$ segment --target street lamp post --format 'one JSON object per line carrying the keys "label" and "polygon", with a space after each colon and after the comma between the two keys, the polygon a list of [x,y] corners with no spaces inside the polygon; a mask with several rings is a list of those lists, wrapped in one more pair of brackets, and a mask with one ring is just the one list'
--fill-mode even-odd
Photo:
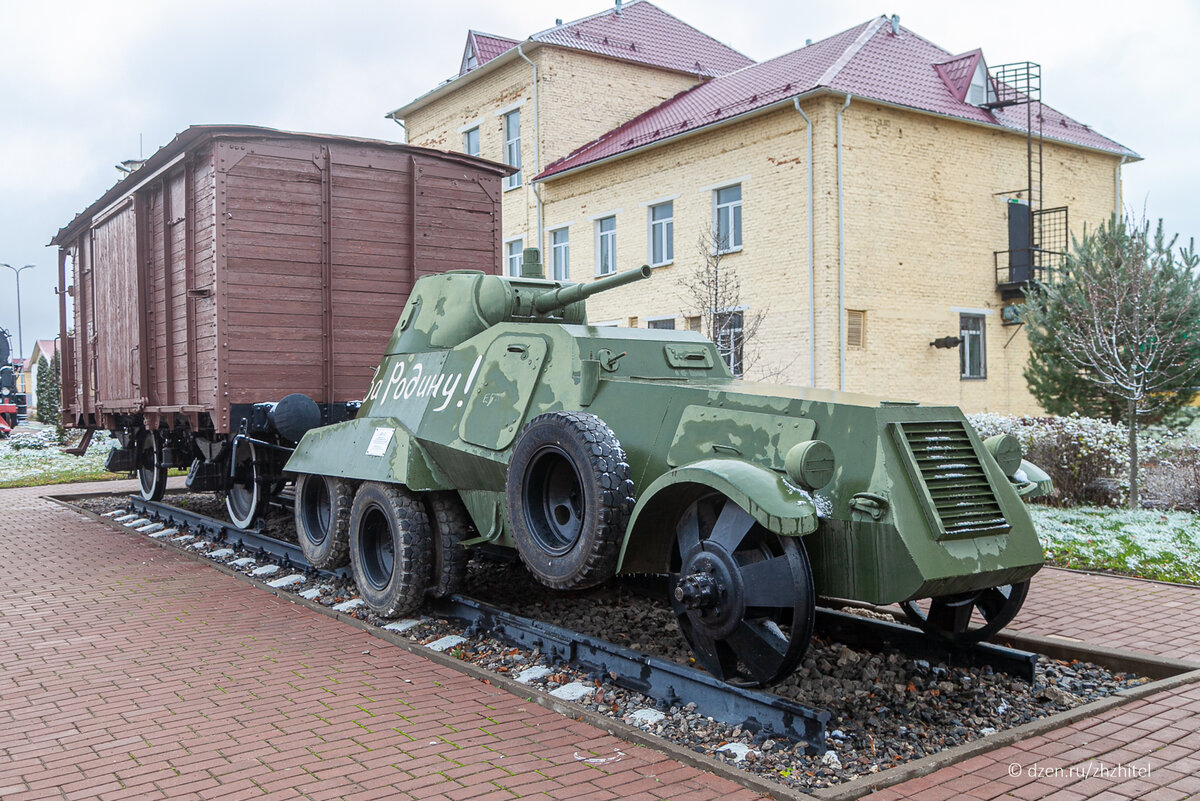
{"label": "street lamp post", "polygon": [[0,264],[0,265],[13,270],[16,276],[16,290],[18,321],[18,347],[19,345],[18,360],[23,361],[23,338],[21,314],[20,285],[20,274],[23,270],[32,268],[36,265],[26,265],[20,268],[15,268],[8,264]]}

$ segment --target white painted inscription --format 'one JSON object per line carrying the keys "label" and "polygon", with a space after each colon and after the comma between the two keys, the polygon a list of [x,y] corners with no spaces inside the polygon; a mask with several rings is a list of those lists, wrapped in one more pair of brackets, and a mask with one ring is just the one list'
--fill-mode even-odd
{"label": "white painted inscription", "polygon": [[385,427],[379,427],[374,430],[374,433],[366,450],[366,454],[372,456],[382,456],[385,454],[394,434],[394,429]]}

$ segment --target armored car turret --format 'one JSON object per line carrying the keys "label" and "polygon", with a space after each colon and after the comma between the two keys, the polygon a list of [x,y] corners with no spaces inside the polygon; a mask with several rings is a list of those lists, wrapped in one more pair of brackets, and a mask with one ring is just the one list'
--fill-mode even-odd
{"label": "armored car turret", "polygon": [[1001,436],[983,443],[958,408],[924,406],[847,393],[739,380],[730,373],[715,345],[694,332],[590,327],[586,321],[585,297],[651,275],[647,266],[581,285],[545,280],[532,250],[520,278],[457,272],[423,278],[416,284],[355,420],[308,431],[285,468],[297,477],[296,516],[300,542],[313,563],[329,568],[349,561],[364,601],[382,616],[410,612],[428,597],[458,590],[471,547],[486,544],[514,548],[537,581],[562,591],[594,586],[620,573],[664,573],[680,628],[700,664],[723,680],[746,684],[774,683],[795,669],[810,640],[817,596],[884,604],[902,602],[914,622],[946,642],[963,643],[990,637],[1014,617],[1044,557],[1023,498],[1049,490],[1046,476],[1024,460],[1015,439]]}

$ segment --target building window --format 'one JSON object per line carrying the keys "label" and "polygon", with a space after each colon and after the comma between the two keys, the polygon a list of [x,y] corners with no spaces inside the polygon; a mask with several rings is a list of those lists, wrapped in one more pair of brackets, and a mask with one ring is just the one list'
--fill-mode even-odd
{"label": "building window", "polygon": [[866,312],[859,310],[847,310],[846,343],[847,347],[860,349],[865,347],[865,318]]}
{"label": "building window", "polygon": [[628,318],[628,328],[637,328],[639,323],[639,318],[636,316],[632,316]]}
{"label": "building window", "polygon": [[714,229],[716,249],[719,254],[742,249],[742,197],[740,184],[715,190],[714,195]]}
{"label": "building window", "polygon": [[570,276],[569,253],[569,234],[567,228],[562,228],[551,231],[551,250],[552,276],[554,280],[568,280]]}
{"label": "building window", "polygon": [[960,314],[960,329],[961,343],[960,347],[961,379],[981,379],[986,378],[985,319],[983,315]]}
{"label": "building window", "polygon": [[522,166],[521,155],[520,109],[506,113],[503,118],[504,122],[504,136],[505,142],[504,155],[505,163],[518,168],[517,172],[505,179],[505,188],[508,189],[520,186],[522,182],[522,176],[520,168]]}
{"label": "building window", "polygon": [[743,370],[743,311],[738,311],[719,312],[714,315],[715,339],[718,350],[735,377],[741,377]]}
{"label": "building window", "polygon": [[651,319],[647,320],[647,326],[649,329],[670,330],[675,330],[675,318],[663,318],[661,319]]}
{"label": "building window", "polygon": [[468,156],[480,156],[480,129],[477,126],[463,133],[463,150]]}
{"label": "building window", "polygon": [[649,253],[651,266],[661,266],[673,262],[673,202],[667,202],[649,207],[650,241]]}
{"label": "building window", "polygon": [[523,249],[523,240],[519,238],[505,243],[505,271],[506,275],[514,277],[519,277],[521,273],[521,268]]}
{"label": "building window", "polygon": [[686,330],[696,332],[700,332],[702,329],[702,320],[701,316],[697,315],[695,316],[688,316],[685,318]]}
{"label": "building window", "polygon": [[596,275],[607,275],[616,272],[616,261],[615,216],[610,216],[597,220],[597,242]]}

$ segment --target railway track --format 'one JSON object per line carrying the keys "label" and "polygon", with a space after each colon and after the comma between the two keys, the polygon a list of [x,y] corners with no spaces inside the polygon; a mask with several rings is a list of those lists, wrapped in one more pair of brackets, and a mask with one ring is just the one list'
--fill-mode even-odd
{"label": "railway track", "polygon": [[[462,622],[469,636],[491,637],[520,648],[539,651],[551,664],[571,666],[593,678],[604,679],[623,689],[642,694],[661,710],[693,703],[698,714],[779,740],[807,744],[808,753],[820,755],[825,749],[829,711],[798,704],[771,693],[724,684],[705,672],[553,624],[519,615],[474,598],[456,595],[430,603],[432,614]],[[895,648],[910,657],[965,667],[987,667],[1027,681],[1033,681],[1037,655],[986,643],[963,649],[946,649],[912,627],[828,608],[818,609],[816,632],[846,645],[872,649]],[[134,496],[127,499],[134,519],[117,518],[118,522],[146,526],[152,523],[183,530],[273,561],[286,570],[337,579],[349,578],[348,570],[321,571],[309,565],[298,545],[255,530],[241,530],[224,521],[163,502],[152,502]],[[632,590],[645,595],[662,595],[665,591],[657,577],[640,577],[626,582]]]}

